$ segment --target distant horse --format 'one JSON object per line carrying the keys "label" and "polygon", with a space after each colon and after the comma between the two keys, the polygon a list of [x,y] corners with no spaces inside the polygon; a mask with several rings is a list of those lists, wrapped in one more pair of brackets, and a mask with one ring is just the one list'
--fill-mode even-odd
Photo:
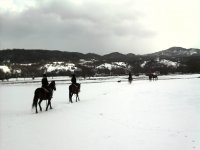
{"label": "distant horse", "polygon": [[148,75],[149,77],[150,82],[152,80],[158,80],[158,78],[157,74],[153,73],[152,73]]}
{"label": "distant horse", "polygon": [[129,76],[128,80],[130,84],[131,83],[132,83],[133,78],[131,77],[133,76]]}
{"label": "distant horse", "polygon": [[[51,101],[53,94],[53,89],[54,91],[56,90],[56,86],[55,81],[52,81],[49,85],[49,87],[48,85],[50,91],[48,92],[47,93],[46,89],[42,88],[37,88],[35,91],[33,101],[32,108],[36,107],[34,108],[36,108],[36,113],[38,113],[37,106],[37,104],[39,104],[40,110],[41,112],[42,110],[41,103],[43,100],[47,100],[48,101],[47,103],[46,110],[47,112],[49,105],[51,110],[52,109],[51,102]],[[39,98],[39,102],[38,101]]]}
{"label": "distant horse", "polygon": [[133,79],[132,76],[131,72],[129,72],[129,76],[128,79],[129,83],[131,83]]}
{"label": "distant horse", "polygon": [[69,87],[69,102],[73,103],[72,98],[73,94],[76,94],[76,103],[78,99],[80,102],[79,95],[78,95],[80,91],[80,84],[78,83],[77,82],[75,86],[75,84],[71,84]]}

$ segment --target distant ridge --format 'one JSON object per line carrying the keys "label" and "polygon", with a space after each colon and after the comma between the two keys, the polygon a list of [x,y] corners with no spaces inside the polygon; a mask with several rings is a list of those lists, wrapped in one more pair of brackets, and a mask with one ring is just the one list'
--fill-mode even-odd
{"label": "distant ridge", "polygon": [[157,52],[151,54],[149,55],[164,56],[172,56],[170,57],[179,56],[189,56],[196,55],[200,55],[200,49],[190,48],[188,49],[180,47],[171,47],[171,48]]}
{"label": "distant ridge", "polygon": [[80,60],[81,59],[89,60],[94,59],[102,61],[130,61],[137,60],[139,59],[149,57],[147,58],[156,57],[168,57],[166,58],[173,57],[185,57],[196,56],[200,56],[200,49],[198,49],[192,48],[188,49],[180,47],[171,47],[171,48],[157,52],[149,54],[141,55],[136,55],[131,53],[127,54],[123,54],[118,52],[114,52],[109,54],[104,55],[100,55],[93,53],[89,53],[85,54],[78,52],[71,52],[55,50],[51,50],[31,49],[12,49],[0,50],[0,62],[4,62],[9,60],[10,62],[15,63],[32,63],[44,61],[69,61],[76,62]]}
{"label": "distant ridge", "polygon": [[200,73],[200,49],[192,48],[188,49],[180,47],[171,47],[171,48],[157,52],[149,54],[143,55],[136,55],[131,53],[127,54],[123,54],[118,52],[114,52],[109,54],[104,55],[100,55],[93,53],[89,53],[85,54],[78,52],[69,52],[56,50],[52,50],[18,49],[14,49],[0,50],[0,78],[6,78],[6,69],[10,71],[10,76],[14,77],[19,75],[22,76],[39,76],[45,72],[48,72],[51,76],[66,75],[71,75],[71,71],[75,71],[81,76],[108,75],[122,75],[126,74],[131,71],[136,75],[143,74],[147,74],[150,72],[159,72],[160,74],[177,73]]}

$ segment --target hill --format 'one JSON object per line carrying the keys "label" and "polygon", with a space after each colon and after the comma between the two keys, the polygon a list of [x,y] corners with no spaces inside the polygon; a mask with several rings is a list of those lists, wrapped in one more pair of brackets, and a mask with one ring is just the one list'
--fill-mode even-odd
{"label": "hill", "polygon": [[39,76],[44,72],[48,72],[52,75],[69,75],[76,70],[80,76],[91,76],[99,74],[102,75],[116,75],[127,74],[128,72],[132,72],[136,74],[152,72],[160,72],[160,74],[165,74],[178,72],[181,73],[200,73],[200,49],[196,49],[192,48],[188,49],[180,47],[173,47],[155,53],[143,55],[136,55],[131,53],[127,54],[123,54],[116,52],[104,55],[100,55],[92,53],[85,54],[77,52],[70,52],[55,50],[48,50],[14,49],[0,50],[0,74],[4,74],[0,76],[5,76],[5,72],[11,76]]}
{"label": "hill", "polygon": [[171,47],[171,48],[164,50],[154,53],[153,53],[149,55],[156,56],[163,56],[176,57],[174,56],[178,57],[182,57],[195,56],[200,56],[200,49],[191,48],[189,49],[184,48],[180,47]]}

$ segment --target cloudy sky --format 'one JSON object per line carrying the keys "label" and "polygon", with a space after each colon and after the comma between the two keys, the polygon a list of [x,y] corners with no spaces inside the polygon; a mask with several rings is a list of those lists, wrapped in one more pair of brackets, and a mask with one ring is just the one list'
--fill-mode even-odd
{"label": "cloudy sky", "polygon": [[145,54],[166,49],[173,46],[178,46],[188,48],[200,48],[200,0],[0,0],[0,49],[13,48],[38,49],[44,49],[68,51],[75,51],[85,53],[91,52],[101,54],[105,54],[116,51],[126,54],[126,53]]}

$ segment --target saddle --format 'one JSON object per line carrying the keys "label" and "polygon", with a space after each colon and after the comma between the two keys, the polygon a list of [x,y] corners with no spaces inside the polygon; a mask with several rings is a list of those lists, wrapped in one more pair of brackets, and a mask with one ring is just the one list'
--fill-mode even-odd
{"label": "saddle", "polygon": [[45,89],[47,88],[42,87],[43,90],[44,88],[45,93],[49,93],[49,90]]}
{"label": "saddle", "polygon": [[46,88],[42,87],[42,88],[44,91],[44,97],[47,98],[52,98],[52,92],[50,91]]}
{"label": "saddle", "polygon": [[74,84],[73,82],[71,85],[72,89],[74,86],[75,89],[73,90],[78,90],[76,91],[80,92],[80,84],[78,83]]}

